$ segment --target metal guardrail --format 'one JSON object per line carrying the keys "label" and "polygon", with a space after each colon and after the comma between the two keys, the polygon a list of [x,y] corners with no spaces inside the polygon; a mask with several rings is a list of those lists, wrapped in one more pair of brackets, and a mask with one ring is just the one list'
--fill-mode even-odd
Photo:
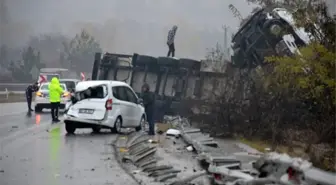
{"label": "metal guardrail", "polygon": [[0,95],[4,95],[17,94],[23,94],[26,92],[24,91],[0,91]]}
{"label": "metal guardrail", "polygon": [[14,92],[15,91],[22,91],[24,92],[26,88],[29,84],[30,83],[0,83],[0,92],[10,91]]}

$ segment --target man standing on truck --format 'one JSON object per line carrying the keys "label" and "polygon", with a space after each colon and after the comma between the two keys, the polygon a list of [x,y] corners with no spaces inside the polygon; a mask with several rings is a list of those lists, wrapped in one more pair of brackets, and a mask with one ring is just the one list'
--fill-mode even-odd
{"label": "man standing on truck", "polygon": [[141,97],[143,100],[143,102],[145,110],[147,121],[149,125],[149,130],[148,134],[151,135],[155,135],[154,115],[155,101],[155,94],[152,92],[150,92],[150,88],[148,84],[146,82],[142,87],[142,92]]}
{"label": "man standing on truck", "polygon": [[169,29],[167,41],[167,43],[169,50],[167,56],[168,58],[170,55],[171,53],[173,58],[175,55],[175,50],[174,41],[176,32],[178,27],[175,24],[170,31]]}
{"label": "man standing on truck", "polygon": [[29,85],[26,89],[25,93],[28,106],[28,112],[33,111],[32,107],[31,109],[32,96],[33,92],[39,91],[38,90],[38,82],[34,82],[36,83]]}
{"label": "man standing on truck", "polygon": [[58,118],[58,114],[61,98],[62,93],[63,95],[63,90],[60,85],[59,81],[57,77],[53,77],[49,85],[49,99],[51,107],[51,111],[52,121],[54,122],[58,122],[60,121]]}

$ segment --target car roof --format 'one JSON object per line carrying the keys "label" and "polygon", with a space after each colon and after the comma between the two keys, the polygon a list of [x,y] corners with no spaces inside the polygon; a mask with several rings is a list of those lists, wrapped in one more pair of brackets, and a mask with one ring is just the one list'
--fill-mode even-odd
{"label": "car roof", "polygon": [[[42,83],[40,86],[40,88],[45,85],[49,85],[51,83],[49,82],[45,83]],[[65,88],[65,90],[68,90],[66,84],[64,83],[60,83],[61,86],[62,84]]]}
{"label": "car roof", "polygon": [[78,83],[76,87],[76,91],[81,91],[87,89],[88,87],[92,87],[101,85],[110,84],[112,86],[125,86],[130,87],[127,83],[119,81],[103,80],[93,80],[95,81],[90,80],[88,81],[82,81]]}
{"label": "car roof", "polygon": [[[45,85],[49,85],[50,83],[51,82],[46,82],[44,83],[43,83],[39,86]],[[64,83],[60,83],[60,85],[62,85],[66,86],[66,84]]]}
{"label": "car roof", "polygon": [[59,79],[59,81],[72,81],[77,82],[81,80],[76,79]]}

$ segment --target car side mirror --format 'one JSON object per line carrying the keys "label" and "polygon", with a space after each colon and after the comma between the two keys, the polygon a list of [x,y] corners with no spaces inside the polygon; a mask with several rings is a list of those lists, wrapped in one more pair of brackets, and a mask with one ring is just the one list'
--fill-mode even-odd
{"label": "car side mirror", "polygon": [[139,104],[143,104],[143,99],[139,98],[138,97],[137,103]]}

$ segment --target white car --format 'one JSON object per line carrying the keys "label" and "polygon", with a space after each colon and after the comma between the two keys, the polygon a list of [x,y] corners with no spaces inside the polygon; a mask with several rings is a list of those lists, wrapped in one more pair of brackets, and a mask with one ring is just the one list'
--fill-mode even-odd
{"label": "white car", "polygon": [[146,117],[144,108],[142,104],[142,99],[139,99],[133,89],[126,83],[118,81],[84,81],[78,83],[76,87],[75,97],[72,99],[73,103],[67,112],[64,117],[65,128],[68,133],[74,133],[77,128],[92,128],[94,132],[99,132],[101,128],[111,129],[112,132],[121,132],[121,128],[134,128],[139,132],[145,125],[145,119]]}
{"label": "white car", "polygon": [[[35,102],[35,112],[40,112],[44,109],[50,109],[49,92],[49,83],[44,83],[40,85],[39,89],[36,93],[35,99],[34,104]],[[64,91],[64,92],[61,97],[60,108],[61,109],[65,109],[66,105],[70,100],[70,94],[67,89],[66,85],[62,83],[60,83],[60,85]]]}
{"label": "white car", "polygon": [[72,90],[74,91],[76,86],[80,80],[74,79],[59,79],[60,84],[61,83],[64,83],[69,91],[72,92]]}

